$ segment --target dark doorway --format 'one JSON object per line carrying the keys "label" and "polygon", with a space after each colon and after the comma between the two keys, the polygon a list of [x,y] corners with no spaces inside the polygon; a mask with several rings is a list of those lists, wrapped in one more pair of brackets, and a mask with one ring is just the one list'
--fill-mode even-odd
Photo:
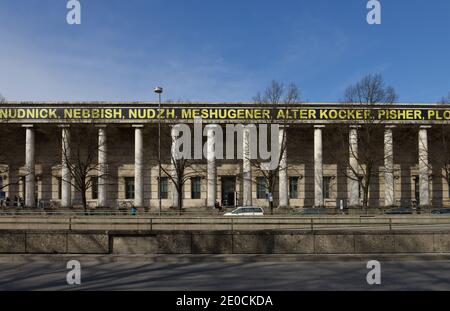
{"label": "dark doorway", "polygon": [[232,177],[223,177],[221,178],[222,190],[221,188],[222,194],[222,206],[227,207],[231,207],[235,206],[236,186],[236,177],[234,176]]}
{"label": "dark doorway", "polygon": [[414,184],[415,198],[416,206],[420,206],[420,187],[419,176],[415,176],[414,180]]}

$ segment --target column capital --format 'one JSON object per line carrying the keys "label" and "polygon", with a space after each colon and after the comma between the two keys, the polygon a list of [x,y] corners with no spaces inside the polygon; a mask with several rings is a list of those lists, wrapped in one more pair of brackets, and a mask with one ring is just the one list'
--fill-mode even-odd
{"label": "column capital", "polygon": [[423,125],[419,126],[419,129],[430,129],[433,127],[430,125]]}
{"label": "column capital", "polygon": [[357,129],[361,128],[361,125],[350,125],[349,128],[352,129]]}
{"label": "column capital", "polygon": [[34,125],[32,124],[25,124],[21,126],[24,128],[34,128]]}
{"label": "column capital", "polygon": [[105,124],[96,124],[95,127],[100,129],[102,128],[106,128],[109,126]]}
{"label": "column capital", "polygon": [[133,123],[132,128],[144,128],[144,125],[142,124],[134,124]]}
{"label": "column capital", "polygon": [[322,124],[318,125],[320,124],[316,125],[314,125],[314,129],[322,129],[326,127],[326,126]]}
{"label": "column capital", "polygon": [[58,127],[61,128],[70,128],[70,125],[68,124],[59,124]]}
{"label": "column capital", "polygon": [[211,124],[207,124],[206,123],[205,128],[212,129],[218,128],[221,127],[220,124],[213,123]]}
{"label": "column capital", "polygon": [[385,125],[384,128],[387,129],[392,129],[397,128],[397,125]]}

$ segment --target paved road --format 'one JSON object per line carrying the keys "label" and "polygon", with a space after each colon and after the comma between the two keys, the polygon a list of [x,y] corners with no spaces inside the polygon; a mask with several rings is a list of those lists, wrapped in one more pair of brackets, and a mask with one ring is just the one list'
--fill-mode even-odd
{"label": "paved road", "polygon": [[195,263],[147,262],[135,257],[131,260],[122,260],[115,262],[100,259],[92,260],[84,260],[80,257],[82,268],[82,284],[78,286],[70,286],[66,284],[66,260],[19,260],[11,262],[0,261],[0,290],[178,290],[182,291],[201,290],[279,290],[283,291],[296,290],[450,290],[450,260],[442,261],[382,261],[382,284],[378,286],[369,286],[366,281],[366,260],[314,262],[310,261],[297,262],[267,262],[263,261],[247,262],[199,262]]}

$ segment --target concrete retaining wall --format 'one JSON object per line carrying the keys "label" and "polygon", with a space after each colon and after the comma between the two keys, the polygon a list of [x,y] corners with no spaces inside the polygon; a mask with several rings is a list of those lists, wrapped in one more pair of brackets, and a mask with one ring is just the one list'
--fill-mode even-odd
{"label": "concrete retaining wall", "polygon": [[200,231],[132,231],[128,232],[120,231],[111,232],[103,231],[94,232],[90,231],[47,231],[1,230],[0,235],[0,253],[68,254],[229,254],[382,254],[429,253],[450,253],[450,231],[435,230],[431,231],[338,231],[320,231],[316,232],[280,230],[276,231],[214,231],[210,232]]}
{"label": "concrete retaining wall", "polygon": [[107,233],[81,233],[66,231],[26,231],[16,230],[14,231],[0,231],[0,253],[12,253],[49,254],[106,254],[110,252],[109,241],[109,237]]}
{"label": "concrete retaining wall", "polygon": [[346,232],[338,231],[334,232],[326,231],[320,232],[279,230],[281,231],[243,231],[239,232],[221,231],[212,232],[196,231],[153,232],[148,234],[130,236],[122,234],[118,235],[112,234],[110,238],[111,242],[111,252],[115,254],[215,254],[370,254],[430,253],[450,253],[450,231],[352,231]]}

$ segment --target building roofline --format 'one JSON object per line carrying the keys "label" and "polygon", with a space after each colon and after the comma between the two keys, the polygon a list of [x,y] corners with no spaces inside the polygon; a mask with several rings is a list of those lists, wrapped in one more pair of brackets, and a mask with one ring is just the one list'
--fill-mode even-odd
{"label": "building roofline", "polygon": [[[145,105],[152,106],[158,105],[158,102],[154,101],[4,101],[0,106],[4,105],[9,106],[33,105],[40,106],[105,106],[109,105],[114,106],[134,106],[132,105],[143,106]],[[421,103],[408,103],[404,102],[400,103],[385,104],[381,103],[366,105],[358,103],[326,102],[301,102],[288,105],[279,104],[278,107],[289,106],[291,107],[296,106],[304,106],[308,107],[315,106],[321,107],[326,106],[338,106],[347,107],[362,106],[385,107],[445,107],[449,107],[449,105],[437,102]],[[250,107],[256,105],[254,102],[201,102],[179,101],[163,101],[160,105],[169,106],[189,106],[198,107],[221,106],[233,106]],[[270,107],[275,105],[266,105]]]}

